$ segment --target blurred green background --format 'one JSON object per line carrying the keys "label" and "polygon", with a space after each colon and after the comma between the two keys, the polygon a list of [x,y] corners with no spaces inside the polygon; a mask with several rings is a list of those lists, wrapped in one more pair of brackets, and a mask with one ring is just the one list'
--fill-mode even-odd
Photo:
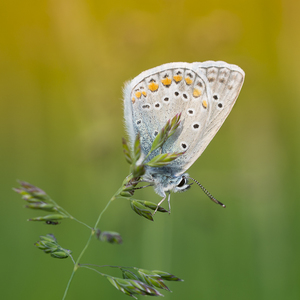
{"label": "blurred green background", "polygon": [[[158,214],[153,223],[134,214],[126,200],[114,201],[100,223],[100,229],[120,232],[124,240],[123,245],[111,245],[94,241],[81,262],[88,263],[121,265],[168,271],[184,279],[184,283],[171,283],[172,294],[165,292],[165,299],[300,299],[299,186],[300,173],[299,144],[300,112],[300,18],[300,2],[295,0],[279,1],[174,1],[169,0],[137,1],[94,1],[74,0],[6,1],[0,2],[0,95],[1,239],[1,299],[61,299],[72,269],[72,260],[54,260],[32,245],[42,234],[54,233],[63,247],[71,249],[76,257],[88,238],[89,230],[68,220],[57,226],[26,222],[27,218],[38,216],[39,212],[24,210],[24,202],[11,189],[18,179],[29,181],[45,190],[70,213],[92,226],[100,212],[127,174],[128,166],[122,154],[121,139],[124,135],[122,95],[123,83],[143,71],[167,62],[221,60],[238,65],[245,70],[246,78],[239,98],[228,119],[202,156],[189,170],[190,175],[200,181],[214,196],[227,205],[225,210],[211,202],[195,185],[188,193],[172,195],[172,215]],[[83,269],[76,273],[67,299],[128,299],[97,274]],[[157,202],[161,199],[152,190],[146,189],[137,194],[139,198]],[[106,270],[116,276],[116,270]]]}

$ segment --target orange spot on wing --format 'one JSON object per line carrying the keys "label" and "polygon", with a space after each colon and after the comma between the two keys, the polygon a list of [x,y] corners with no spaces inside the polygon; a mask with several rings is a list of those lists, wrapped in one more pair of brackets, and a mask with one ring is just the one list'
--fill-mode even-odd
{"label": "orange spot on wing", "polygon": [[187,85],[191,85],[193,82],[193,81],[190,77],[186,77],[185,80],[185,81]]}
{"label": "orange spot on wing", "polygon": [[199,98],[202,94],[201,90],[200,90],[196,88],[194,88],[193,92],[193,96],[197,98],[198,96]]}
{"label": "orange spot on wing", "polygon": [[162,79],[161,81],[164,86],[170,86],[172,81],[171,79],[167,77],[167,78]]}
{"label": "orange spot on wing", "polygon": [[146,97],[147,95],[146,91],[142,91],[142,95]]}
{"label": "orange spot on wing", "polygon": [[205,109],[206,109],[208,105],[207,106],[207,101],[205,100],[203,100],[202,104]]}
{"label": "orange spot on wing", "polygon": [[174,75],[173,78],[177,84],[179,82],[182,80],[182,76],[180,75]]}
{"label": "orange spot on wing", "polygon": [[133,96],[132,99],[131,98],[133,105],[135,102],[135,98]]}
{"label": "orange spot on wing", "polygon": [[153,92],[157,91],[159,86],[157,83],[153,82],[151,82],[148,86],[149,90]]}
{"label": "orange spot on wing", "polygon": [[136,97],[139,98],[141,97],[142,93],[139,91],[138,90],[135,94]]}

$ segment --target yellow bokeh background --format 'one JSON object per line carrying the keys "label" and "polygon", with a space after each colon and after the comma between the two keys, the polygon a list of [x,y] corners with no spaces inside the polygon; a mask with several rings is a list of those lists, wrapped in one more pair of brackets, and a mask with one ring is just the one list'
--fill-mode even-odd
{"label": "yellow bokeh background", "polygon": [[[11,189],[18,179],[29,181],[45,190],[62,206],[79,219],[93,226],[98,215],[128,173],[128,167],[122,153],[121,139],[124,135],[122,93],[123,84],[143,71],[167,62],[220,60],[239,65],[246,72],[246,79],[238,100],[228,119],[201,157],[189,170],[190,175],[200,181],[214,196],[227,205],[225,210],[211,202],[195,185],[186,193],[172,195],[172,215],[158,214],[152,223],[134,214],[126,200],[115,200],[99,224],[100,229],[120,232],[124,240],[123,245],[111,245],[94,241],[82,259],[86,263],[121,265],[168,271],[184,279],[184,283],[171,283],[172,294],[165,292],[165,299],[273,299],[299,299],[300,295],[300,225],[299,216],[300,144],[299,140],[300,118],[300,18],[300,2],[295,0],[281,1],[198,1],[194,0],[112,1],[73,0],[9,1],[0,2],[0,97],[1,239],[2,274],[0,295],[2,299],[61,299],[72,269],[72,260],[54,260],[32,245],[43,234],[54,233],[63,247],[71,249],[76,258],[90,234],[86,228],[67,220],[56,226],[26,222],[28,218],[40,215],[36,212],[23,209],[24,202]],[[101,276],[88,270],[79,270],[74,277],[67,299],[127,299]],[[152,190],[146,189],[138,192],[137,197],[155,202],[161,200]],[[119,275],[116,270],[104,269],[108,274]]]}

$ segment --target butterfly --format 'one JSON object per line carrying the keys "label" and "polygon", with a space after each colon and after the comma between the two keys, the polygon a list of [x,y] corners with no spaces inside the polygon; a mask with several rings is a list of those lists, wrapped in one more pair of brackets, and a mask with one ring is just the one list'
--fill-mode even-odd
{"label": "butterfly", "polygon": [[174,153],[183,152],[183,154],[166,166],[158,168],[146,167],[146,171],[141,180],[154,187],[155,192],[164,198],[159,202],[158,206],[165,200],[168,193],[169,212],[170,210],[170,192],[182,192],[190,189],[189,179],[197,183],[211,200],[225,207],[226,206],[216,199],[197,181],[189,176],[186,171],[198,158],[218,131],[230,112],[238,96],[244,81],[245,73],[240,67],[220,61],[208,61],[202,62],[186,63],[182,62],[168,63],[145,71],[126,84],[124,91],[124,106],[125,124],[132,149],[136,135],[140,134],[141,151],[145,158],[155,138],[164,125],[177,114],[181,114],[181,122],[175,133],[158,149],[147,158],[148,161],[159,153]]}

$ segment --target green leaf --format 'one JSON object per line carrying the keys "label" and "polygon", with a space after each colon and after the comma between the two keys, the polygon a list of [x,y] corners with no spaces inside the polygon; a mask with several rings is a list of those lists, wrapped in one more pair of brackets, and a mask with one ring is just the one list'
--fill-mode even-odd
{"label": "green leaf", "polygon": [[23,181],[19,181],[19,183],[21,186],[21,188],[15,189],[13,190],[23,195],[28,194],[33,197],[42,200],[46,200],[48,199],[48,195],[41,189],[27,182]]}
{"label": "green leaf", "polygon": [[101,232],[101,230],[99,229],[97,229],[96,236],[100,241],[107,242],[113,244],[122,244],[123,241],[121,236],[118,232],[106,231]]}
{"label": "green leaf", "polygon": [[115,288],[116,288],[122,292],[135,298],[133,295],[136,294],[142,295],[157,296],[164,296],[160,293],[154,288],[147,284],[139,280],[129,279],[125,279],[107,276],[107,278]]}
{"label": "green leaf", "polygon": [[135,200],[140,203],[146,207],[151,209],[152,210],[156,210],[156,208],[158,212],[169,212],[169,211],[165,209],[161,206],[158,206],[158,208],[157,208],[157,204],[149,201],[139,200]]}
{"label": "green leaf", "polygon": [[120,191],[120,196],[125,197],[130,197],[128,198],[132,197],[133,194],[131,192],[127,191],[122,191],[121,193]]}
{"label": "green leaf", "polygon": [[168,132],[167,139],[174,134],[176,130],[180,124],[181,113],[180,113],[176,115],[175,115],[171,121],[170,124],[170,129],[169,127]]}
{"label": "green leaf", "polygon": [[31,203],[25,206],[26,208],[37,209],[43,210],[45,211],[49,211],[54,212],[52,211],[57,211],[57,209],[54,205],[45,203],[46,202],[34,202],[36,203]]}
{"label": "green leaf", "polygon": [[152,271],[150,270],[143,269],[139,269],[137,270],[140,276],[145,277],[145,276],[148,277],[154,277],[159,278],[160,276]]}
{"label": "green leaf", "polygon": [[57,241],[54,235],[52,234],[48,234],[45,236],[40,236],[40,239],[44,241],[54,242],[58,242]]}
{"label": "green leaf", "polygon": [[[164,126],[159,133],[157,135],[152,144],[150,152],[151,152],[157,149],[162,146],[165,141],[167,135],[166,134],[166,130]],[[168,124],[164,125],[167,126],[167,125]]]}
{"label": "green leaf", "polygon": [[183,154],[184,154],[184,152],[181,152],[177,153],[167,153],[159,154],[157,155],[153,158],[147,163],[145,164],[151,167],[160,167],[165,166],[169,164],[174,160]]}
{"label": "green leaf", "polygon": [[[22,199],[29,203],[39,203],[42,201],[39,199],[35,198],[32,196],[28,194],[26,194],[22,196]],[[45,201],[44,199],[43,201]]]}
{"label": "green leaf", "polygon": [[130,164],[132,164],[132,160],[133,161],[131,156],[129,148],[127,142],[125,138],[122,138],[123,153],[124,153],[126,161]]}
{"label": "green leaf", "polygon": [[164,127],[163,127],[154,140],[152,144],[150,152],[151,152],[157,149],[163,145],[169,137],[170,137],[174,134],[180,123],[181,113],[180,114],[176,114],[172,119],[168,120]]}
{"label": "green leaf", "polygon": [[139,215],[149,220],[154,221],[150,210],[148,210],[145,206],[138,202],[134,200],[133,199],[130,203],[132,209]]}
{"label": "green leaf", "polygon": [[138,274],[142,277],[143,281],[152,286],[170,291],[169,289],[164,283],[160,276],[156,274],[151,271],[143,269],[138,269]]}
{"label": "green leaf", "polygon": [[46,250],[47,248],[42,242],[38,241],[39,242],[34,243],[35,246],[42,250]]}
{"label": "green leaf", "polygon": [[164,296],[159,291],[145,283],[141,281],[137,280],[130,280],[131,284],[140,290],[140,291],[144,293],[141,295],[158,296]]}
{"label": "green leaf", "polygon": [[70,217],[58,214],[53,214],[55,215],[50,215],[39,217],[29,219],[28,221],[52,221],[59,220],[67,218],[68,218]]}
{"label": "green leaf", "polygon": [[123,182],[122,184],[123,188],[122,186],[122,191],[133,191],[135,186],[139,183],[140,177],[133,177],[133,174],[132,176],[128,176]]}
{"label": "green leaf", "polygon": [[40,244],[46,247],[46,248],[51,250],[51,252],[57,250],[58,248],[58,244],[56,242],[44,241],[40,241]]}
{"label": "green leaf", "polygon": [[138,161],[139,157],[140,159],[141,153],[140,138],[140,134],[138,133],[135,140],[134,145],[134,160],[135,162]]}
{"label": "green leaf", "polygon": [[141,278],[139,277],[134,273],[128,270],[122,269],[122,274],[124,279],[128,279],[139,280],[140,282]]}
{"label": "green leaf", "polygon": [[146,277],[146,281],[150,286],[154,286],[154,287],[163,289],[169,291],[171,290],[164,284],[164,283],[162,279],[158,278],[150,277]]}
{"label": "green leaf", "polygon": [[108,276],[107,277],[107,278],[112,285],[118,290],[129,296],[134,297],[132,298],[138,299],[134,296],[133,296],[132,292],[130,292],[126,289],[120,284],[117,282],[116,278]]}
{"label": "green leaf", "polygon": [[145,165],[143,164],[139,165],[133,165],[132,168],[132,176],[135,178],[142,177],[140,176],[144,175],[146,170],[145,169]]}
{"label": "green leaf", "polygon": [[40,239],[42,239],[34,244],[37,248],[38,248],[44,251],[46,254],[50,254],[53,258],[57,258],[61,259],[69,257],[71,253],[71,251],[67,249],[62,248],[57,242],[57,241],[54,235],[52,234],[48,234],[45,236],[40,236]]}
{"label": "green leaf", "polygon": [[58,250],[58,251],[53,252],[50,254],[53,258],[57,258],[61,259],[68,258],[70,254],[71,253],[69,253],[66,251],[62,250]]}
{"label": "green leaf", "polygon": [[153,270],[152,272],[158,275],[163,279],[169,281],[183,281],[183,280],[176,276],[172,274],[162,271],[157,270]]}

